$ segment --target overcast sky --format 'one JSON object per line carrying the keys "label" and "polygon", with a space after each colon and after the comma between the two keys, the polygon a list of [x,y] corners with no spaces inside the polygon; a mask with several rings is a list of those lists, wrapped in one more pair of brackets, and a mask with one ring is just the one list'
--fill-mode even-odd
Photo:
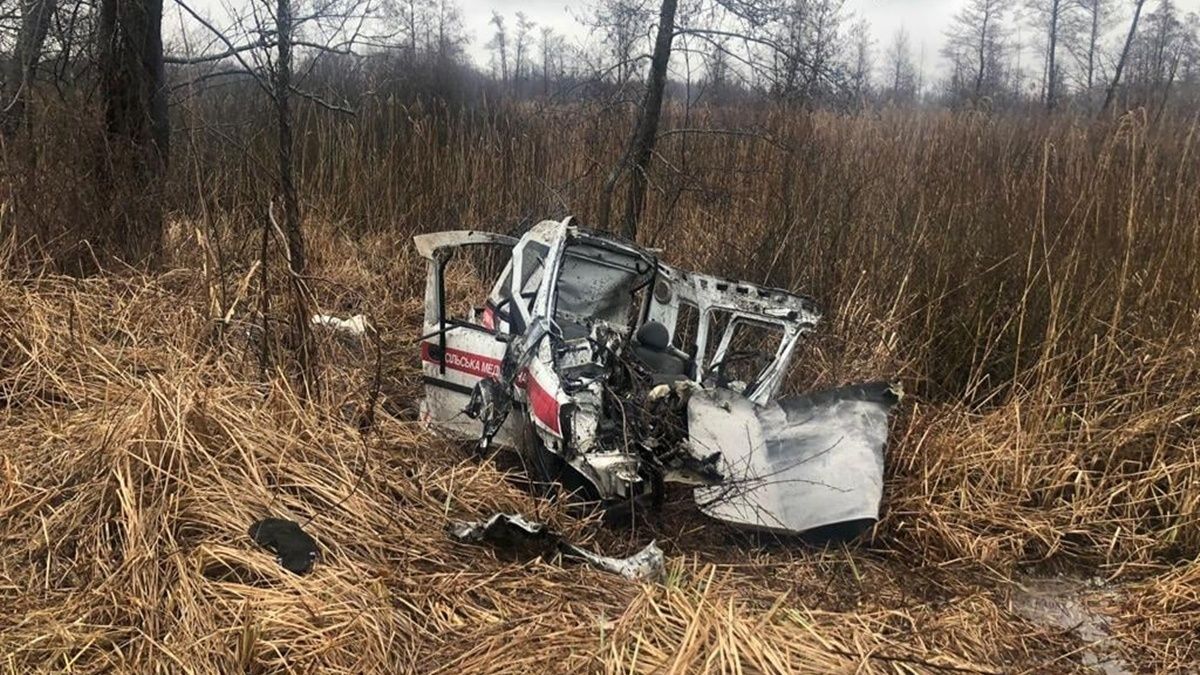
{"label": "overcast sky", "polygon": [[[868,19],[877,40],[881,45],[903,26],[911,35],[914,52],[918,52],[924,43],[931,62],[941,45],[942,35],[953,14],[964,0],[846,0],[846,12]],[[488,25],[493,9],[505,14],[511,24],[513,15],[521,10],[531,19],[542,25],[550,25],[557,31],[582,41],[587,38],[588,28],[581,25],[574,17],[586,12],[590,3],[583,0],[462,0],[465,26],[473,35],[471,54],[478,62],[486,64],[489,60],[486,45],[494,29]],[[1192,0],[1193,4],[1200,4],[1200,0]]]}
{"label": "overcast sky", "polygon": [[[871,26],[876,43],[877,61],[898,30],[903,27],[910,35],[914,59],[920,59],[923,52],[927,73],[937,73],[941,64],[939,51],[944,41],[944,34],[953,16],[966,0],[846,0],[846,12],[866,19]],[[540,25],[550,25],[558,32],[581,42],[587,38],[587,29],[573,17],[585,12],[590,3],[583,0],[462,0],[465,27],[473,35],[469,53],[480,64],[486,66],[489,62],[487,43],[493,31],[488,22],[494,9],[506,15],[511,27],[516,11],[522,11]],[[1200,11],[1200,0],[1175,0],[1180,12]],[[1150,0],[1145,9],[1150,11],[1157,7],[1157,0]],[[1119,5],[1132,5],[1130,1],[1118,0]],[[1120,12],[1127,14],[1128,9],[1122,6]]]}
{"label": "overcast sky", "polygon": [[[942,74],[943,61],[938,53],[945,40],[945,32],[954,15],[967,0],[845,0],[846,16],[866,19],[874,36],[877,68],[887,47],[901,28],[908,32],[914,59],[918,61],[930,79]],[[462,8],[464,27],[471,38],[466,52],[480,66],[486,68],[490,63],[490,53],[486,46],[494,31],[489,22],[493,9],[505,15],[511,32],[515,23],[515,13],[521,11],[540,26],[549,26],[572,42],[582,45],[589,38],[589,29],[577,19],[593,4],[587,0],[457,0]],[[1113,0],[1120,17],[1111,29],[1113,40],[1118,42],[1126,28],[1132,5],[1132,0]],[[242,5],[246,0],[192,0],[191,5],[212,17],[222,15],[222,4]],[[1200,11],[1200,0],[1173,0],[1181,15]],[[165,30],[177,30],[179,10],[165,10],[164,25]],[[1036,39],[1029,26],[1021,26],[1021,42],[1028,47]],[[1145,12],[1156,10],[1161,0],[1148,0]],[[1015,7],[1026,3],[1022,0],[1011,0]],[[1026,51],[1030,58],[1034,58],[1032,51]]]}

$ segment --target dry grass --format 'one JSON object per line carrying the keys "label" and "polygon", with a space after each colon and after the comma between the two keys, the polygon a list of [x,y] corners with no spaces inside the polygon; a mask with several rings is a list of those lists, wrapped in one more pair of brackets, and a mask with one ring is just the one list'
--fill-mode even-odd
{"label": "dry grass", "polygon": [[1197,630],[1200,625],[1200,562],[1194,560],[1181,564],[1178,568],[1145,581],[1135,588],[1130,601],[1122,614],[1124,626],[1131,636],[1139,657],[1149,663],[1168,664],[1184,669],[1196,667]]}
{"label": "dry grass", "polygon": [[[1195,663],[1200,522],[1200,197],[1193,120],[1151,128],[1134,114],[1112,129],[1081,127],[1066,119],[1037,122],[894,112],[854,118],[755,111],[744,114],[793,153],[730,136],[673,137],[660,148],[671,170],[656,175],[643,240],[667,248],[670,261],[810,291],[832,312],[825,332],[807,349],[794,387],[898,372],[915,395],[894,423],[885,518],[867,547],[816,552],[749,539],[703,519],[681,497],[656,521],[629,532],[579,520],[528,494],[505,463],[482,462],[411,422],[419,387],[413,354],[423,273],[406,241],[412,232],[465,225],[507,228],[522,217],[592,212],[595,188],[617,146],[621,121],[581,108],[461,119],[432,112],[376,110],[350,126],[308,119],[303,158],[316,297],[325,311],[368,314],[383,333],[384,398],[375,430],[364,438],[357,430],[374,370],[371,354],[331,340],[322,343],[325,387],[318,402],[301,403],[277,371],[260,374],[252,324],[261,292],[254,269],[256,216],[265,200],[255,164],[194,135],[177,146],[170,270],[150,277],[122,271],[80,280],[27,271],[0,228],[0,251],[11,270],[0,283],[0,661],[8,672],[55,671],[572,672],[1043,672],[1081,669],[1086,643],[1077,631],[1030,623],[1013,609],[1013,578],[1028,568],[1103,577],[1112,631],[1131,663],[1148,670],[1183,670]],[[447,521],[515,510],[546,520],[606,552],[626,553],[656,536],[669,555],[668,580],[645,588],[553,560],[521,561],[449,541],[442,532]],[[322,561],[311,576],[293,577],[248,539],[248,524],[267,514],[305,521],[322,546]],[[697,112],[688,126],[729,127],[733,112]],[[5,226],[31,207],[18,184]]]}
{"label": "dry grass", "polygon": [[[886,557],[863,553],[730,550],[720,534],[690,535],[699,518],[683,510],[654,533],[597,532],[597,524],[574,520],[516,487],[491,463],[479,463],[413,424],[388,416],[364,445],[351,421],[301,404],[285,385],[258,385],[232,330],[226,343],[208,341],[212,325],[201,309],[206,288],[199,273],[181,270],[155,278],[71,280],[52,277],[0,285],[5,318],[2,519],[5,542],[0,564],[4,665],[10,670],[170,670],[217,672],[287,668],[325,672],[775,671],[820,672],[862,666],[885,671],[927,664],[994,670],[999,664],[1048,660],[1063,638],[1018,625],[994,595],[945,580],[911,584]],[[610,550],[632,547],[652,533],[664,538],[672,559],[667,584],[639,588],[605,573],[543,561],[504,561],[487,550],[455,544],[442,533],[449,519],[483,515],[498,509],[531,513]],[[247,524],[268,513],[305,521],[322,546],[322,561],[311,576],[295,577],[249,541]],[[351,369],[327,395],[354,399],[369,368]],[[391,308],[411,326],[412,300]]]}

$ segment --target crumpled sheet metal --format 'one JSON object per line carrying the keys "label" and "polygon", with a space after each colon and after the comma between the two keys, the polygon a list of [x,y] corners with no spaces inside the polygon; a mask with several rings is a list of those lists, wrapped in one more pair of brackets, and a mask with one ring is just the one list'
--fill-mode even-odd
{"label": "crumpled sheet metal", "polygon": [[665,564],[663,552],[653,540],[639,552],[626,558],[617,558],[604,556],[590,552],[569,543],[563,542],[565,555],[576,556],[599,568],[618,574],[629,580],[657,582],[665,578]]}
{"label": "crumpled sheet metal", "polygon": [[723,485],[696,489],[696,501],[707,515],[731,523],[782,533],[802,533],[839,524],[876,522],[883,496],[884,459],[890,411],[903,394],[898,385],[885,382],[873,382],[834,388],[771,401],[767,406],[756,406],[738,394],[720,389],[695,393],[689,400],[689,438],[700,447],[718,449],[722,454],[722,473],[730,479]]}
{"label": "crumpled sheet metal", "polygon": [[570,543],[560,534],[542,523],[528,520],[518,514],[496,513],[485,521],[452,522],[448,529],[451,536],[458,540],[473,543],[487,543],[506,548],[541,548],[557,550],[566,557],[584,561],[598,568],[615,573],[634,581],[660,581],[665,575],[665,561],[663,552],[653,541],[637,553],[626,558],[616,558],[597,554]]}
{"label": "crumpled sheet metal", "polygon": [[485,521],[461,521],[451,523],[448,529],[451,535],[458,540],[474,543],[485,542],[508,544],[524,539],[543,540],[549,535],[549,529],[542,523],[527,520],[519,514],[496,513]]}

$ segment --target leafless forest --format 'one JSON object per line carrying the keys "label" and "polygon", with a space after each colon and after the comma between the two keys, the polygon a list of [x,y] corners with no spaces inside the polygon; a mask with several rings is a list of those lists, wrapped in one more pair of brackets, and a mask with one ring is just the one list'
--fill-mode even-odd
{"label": "leafless forest", "polygon": [[[493,14],[489,35],[468,35],[454,0],[256,0],[219,6],[157,0],[0,0],[0,668],[7,672],[1075,672],[1188,672],[1200,658],[1200,30],[1198,17],[1162,0],[965,0],[934,69],[923,68],[906,33],[879,40],[837,0],[607,0],[578,12],[591,37],[582,45],[520,15]],[[566,214],[660,250],[669,262],[809,294],[825,308],[827,321],[803,349],[791,389],[894,375],[909,393],[892,424],[882,521],[859,546],[816,549],[746,535],[705,519],[683,496],[637,527],[610,527],[529,493],[518,466],[483,460],[416,423],[421,384],[416,348],[426,272],[410,243],[414,233],[466,228],[505,232]],[[597,548],[623,555],[656,538],[668,556],[666,581],[642,585],[549,558],[517,560],[447,539],[446,521],[498,511],[528,513]],[[322,548],[314,573],[296,577],[246,537],[248,524],[271,513],[304,522]],[[355,346],[311,326],[313,313],[368,316],[379,339]],[[468,59],[469,40],[487,45],[488,63]]]}

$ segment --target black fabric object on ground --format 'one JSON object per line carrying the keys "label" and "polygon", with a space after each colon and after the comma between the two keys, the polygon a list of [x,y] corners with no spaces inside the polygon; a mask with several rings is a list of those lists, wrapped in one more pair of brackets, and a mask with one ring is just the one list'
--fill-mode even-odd
{"label": "black fabric object on ground", "polygon": [[250,537],[258,544],[275,553],[279,564],[293,573],[304,574],[311,570],[318,554],[317,542],[301,529],[298,523],[287,519],[265,518],[252,524],[249,530]]}

